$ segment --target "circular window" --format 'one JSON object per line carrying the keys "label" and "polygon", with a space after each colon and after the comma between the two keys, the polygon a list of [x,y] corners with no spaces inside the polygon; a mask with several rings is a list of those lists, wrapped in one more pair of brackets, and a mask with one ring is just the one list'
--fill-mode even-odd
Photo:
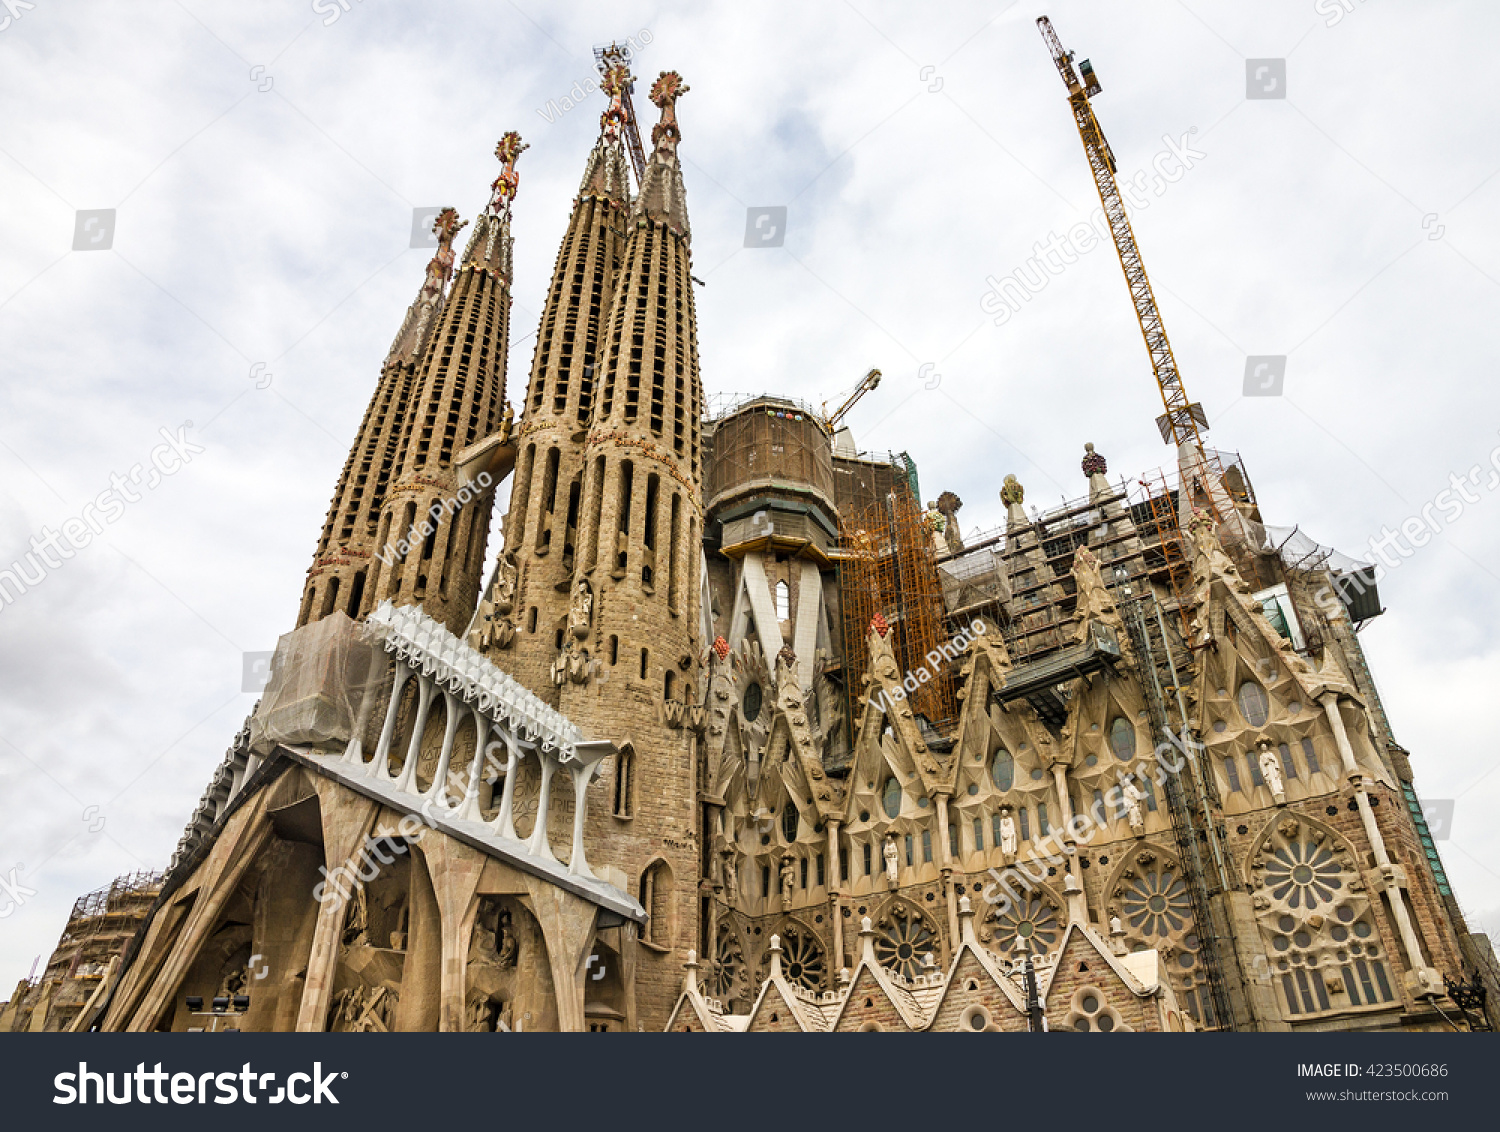
{"label": "circular window", "polygon": [[902,796],[901,786],[897,778],[891,777],[885,783],[882,796],[882,804],[886,815],[890,818],[896,818],[900,812]]}
{"label": "circular window", "polygon": [[1090,1032],[1092,1027],[1088,1018],[1079,1018],[1074,1021],[1073,1028],[1079,1032]]}
{"label": "circular window", "polygon": [[1238,698],[1240,710],[1249,725],[1258,728],[1264,726],[1269,717],[1269,701],[1265,691],[1259,684],[1253,681],[1246,681],[1239,689]]}
{"label": "circular window", "polygon": [[1097,1029],[1101,1032],[1111,1032],[1114,1028],[1114,1022],[1112,1016],[1107,1014],[1101,1014],[1096,1020]]}
{"label": "circular window", "polygon": [[1092,1014],[1098,1011],[1099,1005],[1098,999],[1091,995],[1086,995],[1082,1000],[1080,1005],[1085,1012]]}
{"label": "circular window", "polygon": [[1037,768],[1032,770],[1030,776],[1033,781],[1040,781],[1044,776],[1044,770]]}
{"label": "circular window", "polygon": [[1097,757],[1091,753],[1085,756],[1084,762],[1086,766],[1093,767],[1097,765]]}
{"label": "circular window", "polygon": [[1283,915],[1278,922],[1278,926],[1282,932],[1291,932],[1295,926],[1295,921],[1291,916]]}
{"label": "circular window", "polygon": [[1273,941],[1273,945],[1277,951],[1286,951],[1290,945],[1289,940],[1282,936],[1276,936]]}
{"label": "circular window", "polygon": [[1312,940],[1310,933],[1304,930],[1295,933],[1293,940],[1297,947],[1302,948],[1306,948],[1311,946]]}
{"label": "circular window", "polygon": [[1344,942],[1348,937],[1348,930],[1341,925],[1336,924],[1331,928],[1330,933],[1333,939],[1337,942]]}
{"label": "circular window", "polygon": [[1354,934],[1361,939],[1367,938],[1372,934],[1372,930],[1369,924],[1361,920],[1353,925]]}
{"label": "circular window", "polygon": [[1117,717],[1110,726],[1109,739],[1111,748],[1116,758],[1121,761],[1127,761],[1134,756],[1136,748],[1136,736],[1134,726],[1123,717]]}
{"label": "circular window", "polygon": [[991,766],[991,776],[995,786],[1002,791],[1008,791],[1012,788],[1014,780],[1014,760],[1012,755],[1002,747],[994,753]]}
{"label": "circular window", "polygon": [[746,723],[754,723],[758,718],[762,707],[763,697],[763,691],[759,683],[752,683],[745,688],[742,699],[742,712]]}
{"label": "circular window", "polygon": [[1339,908],[1336,913],[1338,919],[1346,923],[1350,921],[1354,918],[1353,909],[1346,905]]}
{"label": "circular window", "polygon": [[967,788],[968,795],[973,796],[977,795],[979,791],[977,784],[971,783]]}
{"label": "circular window", "polygon": [[1226,731],[1227,725],[1224,720],[1220,719],[1213,722],[1213,730],[1217,733],[1222,733]]}

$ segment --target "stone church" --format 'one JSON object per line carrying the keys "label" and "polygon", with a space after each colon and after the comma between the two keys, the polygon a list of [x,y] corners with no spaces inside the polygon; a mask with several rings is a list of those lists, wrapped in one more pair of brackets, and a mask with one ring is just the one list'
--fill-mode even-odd
{"label": "stone church", "polygon": [[[499,142],[500,175],[459,256],[457,212],[436,218],[437,250],[385,360],[322,529],[293,630],[281,638],[266,692],[214,774],[165,873],[81,902],[57,955],[0,1010],[0,1030],[941,1031],[1440,1030],[1487,1027],[1500,993],[1488,940],[1467,929],[1418,802],[1411,755],[1393,736],[1356,633],[1380,608],[1367,571],[1294,530],[1265,523],[1241,458],[1185,444],[1166,471],[1112,482],[1104,455],[1086,445],[1075,501],[1038,512],[1013,475],[998,484],[1005,526],[961,535],[953,492],[925,502],[911,455],[861,451],[839,415],[772,394],[709,410],[703,397],[677,101],[689,88],[671,71],[649,87],[658,116],[640,153],[628,71],[614,66],[602,84],[609,97],[548,285],[531,371],[515,404],[506,399],[519,136]],[[497,488],[510,483],[501,546],[487,546]]]}

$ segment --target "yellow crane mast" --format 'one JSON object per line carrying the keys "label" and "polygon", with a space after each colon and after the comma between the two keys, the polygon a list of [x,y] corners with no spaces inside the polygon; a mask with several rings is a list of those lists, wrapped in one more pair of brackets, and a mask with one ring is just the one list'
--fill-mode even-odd
{"label": "yellow crane mast", "polygon": [[857,384],[852,392],[832,413],[828,413],[826,401],[823,405],[824,427],[830,436],[835,432],[839,423],[865,394],[877,388],[883,374],[878,368],[872,368]]}
{"label": "yellow crane mast", "polygon": [[1102,89],[1088,60],[1083,60],[1076,73],[1073,65],[1074,53],[1063,47],[1047,16],[1038,18],[1037,25],[1068,90],[1068,98],[1131,295],[1165,409],[1157,421],[1164,442],[1180,446],[1187,443],[1204,452],[1200,431],[1208,428],[1201,405],[1188,399],[1116,181],[1116,161],[1088,100]]}

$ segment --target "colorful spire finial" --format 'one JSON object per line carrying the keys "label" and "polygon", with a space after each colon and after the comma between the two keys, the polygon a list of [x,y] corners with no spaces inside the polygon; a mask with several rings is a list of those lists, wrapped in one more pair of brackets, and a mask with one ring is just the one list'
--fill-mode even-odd
{"label": "colorful spire finial", "polygon": [[451,207],[445,207],[436,216],[431,229],[438,241],[437,249],[429,263],[424,289],[440,292],[451,276],[455,259],[452,244],[458,232],[468,225],[468,221],[460,221],[457,211]]}
{"label": "colorful spire finial", "polygon": [[649,94],[650,100],[662,111],[660,121],[652,128],[653,151],[665,157],[673,156],[681,137],[675,114],[675,104],[678,98],[691,90],[675,70],[661,73],[652,86]]}
{"label": "colorful spire finial", "polygon": [[878,633],[881,638],[885,638],[890,631],[890,627],[888,623],[881,613],[876,612],[872,618],[870,625],[870,631]]}
{"label": "colorful spire finial", "polygon": [[611,101],[600,119],[602,135],[608,140],[617,142],[623,139],[625,126],[629,118],[629,113],[625,107],[624,96],[633,78],[628,68],[623,63],[607,68],[601,81],[601,88]]}
{"label": "colorful spire finial", "polygon": [[510,204],[517,192],[519,178],[515,170],[515,163],[519,155],[530,146],[522,142],[519,133],[511,131],[503,135],[495,150],[495,155],[503,164],[503,169],[492,186],[492,196],[489,209],[494,214],[508,212]]}
{"label": "colorful spire finial", "polygon": [[1083,472],[1089,476],[1107,474],[1107,463],[1105,458],[1096,452],[1093,443],[1085,443],[1086,454],[1081,465]]}

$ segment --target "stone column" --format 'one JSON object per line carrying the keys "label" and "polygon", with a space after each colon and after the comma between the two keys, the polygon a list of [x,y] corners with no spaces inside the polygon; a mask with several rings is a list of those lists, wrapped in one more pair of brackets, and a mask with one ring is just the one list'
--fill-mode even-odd
{"label": "stone column", "polygon": [[[309,957],[303,995],[296,1026],[298,1032],[320,1032],[325,1030],[347,900],[347,888],[326,881]],[[331,780],[316,776],[313,781],[319,797],[323,828],[326,866],[333,875],[342,867],[347,875],[370,829],[379,806],[376,802],[351,793]],[[351,877],[349,885],[360,883]]]}

